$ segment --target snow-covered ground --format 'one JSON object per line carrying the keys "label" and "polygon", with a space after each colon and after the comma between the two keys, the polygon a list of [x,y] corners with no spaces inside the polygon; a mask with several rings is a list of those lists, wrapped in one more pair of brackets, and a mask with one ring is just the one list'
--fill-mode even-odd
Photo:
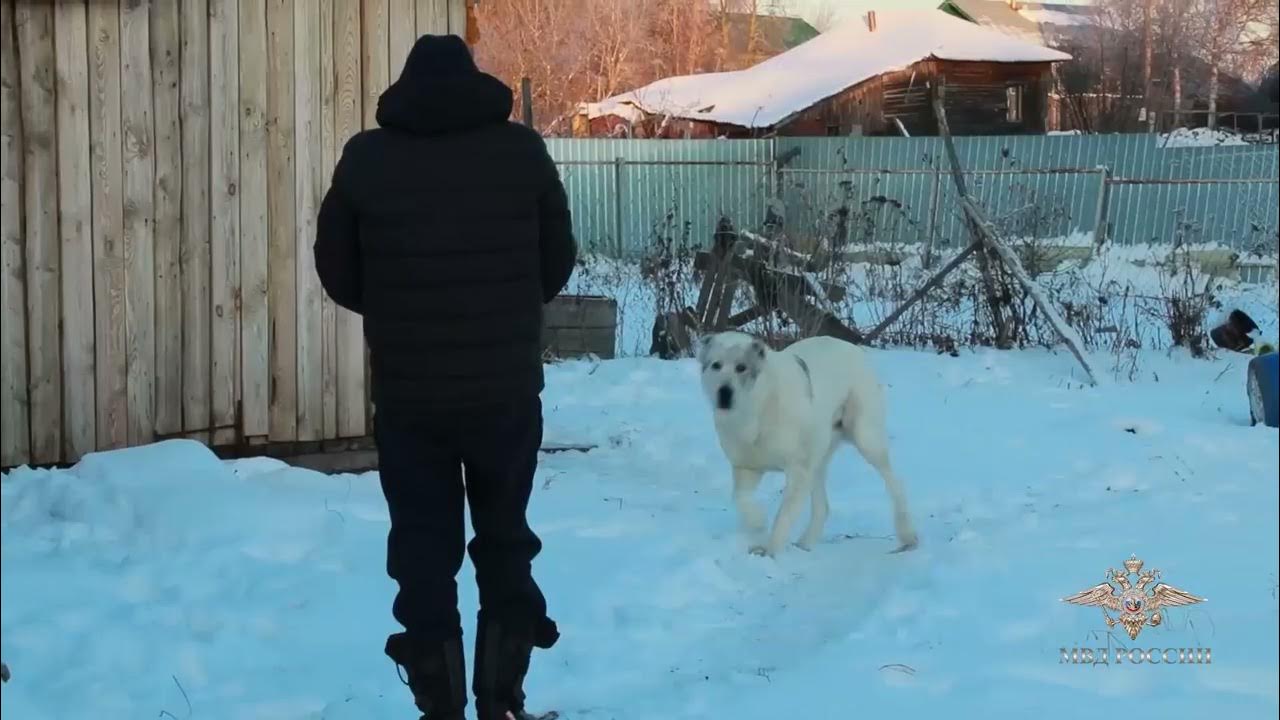
{"label": "snow-covered ground", "polygon": [[[1079,254],[1064,254],[1059,266],[1036,276],[1051,300],[1093,348],[1127,340],[1143,349],[1167,350],[1173,343],[1166,316],[1171,297],[1199,304],[1191,295],[1212,289],[1213,306],[1206,309],[1203,326],[1206,333],[1224,320],[1232,309],[1244,310],[1260,327],[1261,337],[1275,344],[1278,332],[1278,301],[1273,269],[1265,273],[1266,283],[1243,282],[1225,277],[1213,278],[1198,269],[1186,271],[1181,260],[1171,260],[1169,244],[1110,245],[1082,265]],[[650,352],[659,286],[675,308],[695,305],[701,281],[688,274],[656,280],[645,277],[638,263],[587,256],[569,282],[568,293],[611,297],[618,305],[616,352],[624,356],[646,355]],[[848,288],[846,299],[835,307],[836,314],[864,330],[876,326],[935,271],[922,267],[920,249],[912,244],[859,244],[859,249],[903,256],[897,266],[861,262],[848,264],[837,271],[833,281]],[[972,328],[988,321],[975,318],[976,288],[980,278],[973,263],[962,266],[890,329],[942,334],[963,346]],[[1092,234],[1081,234],[1033,242],[1021,239],[1017,242],[1038,248],[1038,256],[1048,257],[1058,250],[1079,251],[1092,245]],[[1275,268],[1274,251],[1267,255],[1240,253],[1239,263]],[[1188,249],[1200,253],[1231,253],[1231,249],[1204,242]],[[749,293],[738,293],[733,311],[742,311],[754,304]],[[1057,340],[1050,327],[1041,322],[1037,335]],[[945,264],[957,250],[940,252],[934,267]],[[1111,368],[1121,361],[1128,368],[1132,357],[1111,358]],[[752,333],[764,330],[758,321],[744,328]]]}
{"label": "snow-covered ground", "polygon": [[1159,137],[1160,146],[1173,148],[1184,147],[1240,146],[1249,145],[1239,134],[1223,130],[1217,130],[1204,127],[1191,129],[1185,128],[1178,128],[1169,133],[1163,134]]}
{"label": "snow-covered ground", "polygon": [[[594,452],[546,455],[540,469],[530,515],[546,546],[535,567],[564,637],[553,650],[536,653],[528,689],[536,706],[559,708],[567,720],[747,719],[876,717],[1075,718],[1121,713],[1141,718],[1275,718],[1277,711],[1277,432],[1247,425],[1243,355],[1208,361],[1148,350],[1139,380],[1086,389],[1067,353],[962,351],[956,358],[926,352],[881,351],[873,358],[889,387],[892,450],[923,540],[917,552],[892,555],[891,520],[883,488],[851,449],[840,452],[831,471],[832,514],[826,542],[808,553],[793,549],[775,560],[750,556],[731,509],[729,473],[718,452],[692,362],[637,359],[559,364],[548,369],[547,440],[597,443]],[[396,626],[388,613],[394,585],[383,575],[387,515],[374,475],[327,477],[264,460],[222,463],[196,443],[177,441],[90,457],[68,471],[15,470],[0,480],[3,576],[0,654],[14,672],[0,699],[4,716],[23,720],[99,718],[370,720],[417,717],[381,645]],[[1099,582],[1132,553],[1164,571],[1164,580],[1209,601],[1170,611],[1163,626],[1145,629],[1136,643],[1106,630],[1100,611],[1059,601]],[[1076,665],[1060,663],[1060,648],[1212,648],[1209,665]],[[473,637],[474,593],[469,563],[460,577],[467,637]],[[771,476],[764,489],[773,504],[782,480]]]}

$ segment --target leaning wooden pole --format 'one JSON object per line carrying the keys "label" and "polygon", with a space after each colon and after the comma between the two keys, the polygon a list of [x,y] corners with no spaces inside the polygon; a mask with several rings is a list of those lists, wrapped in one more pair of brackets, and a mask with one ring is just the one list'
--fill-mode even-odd
{"label": "leaning wooden pole", "polygon": [[534,128],[534,119],[531,80],[525,76],[521,81],[521,96],[523,124],[530,128]]}
{"label": "leaning wooden pole", "polygon": [[[971,221],[966,214],[966,224],[973,235],[972,240],[980,245],[977,257],[979,272],[991,317],[996,347],[1007,350],[1012,344],[1008,322],[1004,314],[999,292],[997,288],[991,266],[995,259],[990,248],[983,246],[978,232],[972,226]],[[944,86],[938,86],[931,96],[939,133],[943,137],[951,168],[952,179],[961,198],[968,196],[967,186],[951,136],[942,101]]]}
{"label": "leaning wooden pole", "polygon": [[1025,270],[1016,254],[1001,240],[994,226],[967,193],[963,178],[963,174],[948,126],[940,99],[935,95],[933,101],[933,108],[937,118],[939,131],[946,147],[961,205],[970,226],[978,235],[985,249],[994,252],[1031,298],[1041,312],[1057,332],[1084,369],[1092,385],[1098,385],[1100,376],[1094,371],[1085,354],[1081,338],[1065,321],[1048,300],[1043,291],[1031,278]]}
{"label": "leaning wooden pole", "polygon": [[954,257],[868,333],[865,337],[866,342],[871,343],[878,337],[910,308],[927,294],[931,290],[936,287],[955,269],[965,261],[968,257],[981,248],[981,240],[975,240]]}

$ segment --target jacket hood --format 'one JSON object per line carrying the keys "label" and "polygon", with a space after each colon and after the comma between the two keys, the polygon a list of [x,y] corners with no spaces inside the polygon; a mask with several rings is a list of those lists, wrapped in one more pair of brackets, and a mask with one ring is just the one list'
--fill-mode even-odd
{"label": "jacket hood", "polygon": [[466,44],[456,35],[424,35],[417,40],[410,52],[399,78],[380,95],[376,115],[378,125],[417,134],[430,135],[460,131],[507,121],[514,105],[512,91],[496,77],[479,71]]}

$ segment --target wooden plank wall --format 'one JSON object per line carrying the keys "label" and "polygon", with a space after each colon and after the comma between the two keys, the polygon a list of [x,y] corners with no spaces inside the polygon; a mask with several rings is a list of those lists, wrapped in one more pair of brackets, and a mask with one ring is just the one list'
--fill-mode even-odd
{"label": "wooden plank wall", "polygon": [[4,207],[0,225],[0,466],[73,462],[89,452],[183,436],[219,444],[331,440],[364,436],[368,429],[367,361],[359,319],[328,301],[315,274],[312,253],[316,213],[342,148],[353,133],[374,126],[377,97],[395,79],[419,34],[465,33],[465,0],[0,0],[0,198]]}

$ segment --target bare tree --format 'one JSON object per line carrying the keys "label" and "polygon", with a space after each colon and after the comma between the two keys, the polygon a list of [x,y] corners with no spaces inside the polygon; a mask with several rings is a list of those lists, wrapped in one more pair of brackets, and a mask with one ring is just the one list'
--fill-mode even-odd
{"label": "bare tree", "polygon": [[1192,40],[1194,18],[1192,4],[1196,0],[1160,0],[1154,16],[1154,36],[1160,47],[1164,48],[1167,63],[1174,123],[1174,127],[1181,127],[1183,105],[1183,68],[1186,56],[1186,47]]}
{"label": "bare tree", "polygon": [[1092,15],[1093,28],[1088,45],[1081,44],[1064,47],[1074,58],[1060,70],[1064,89],[1077,120],[1089,132],[1123,131],[1132,129],[1134,120],[1142,116],[1142,109],[1149,106],[1142,82],[1134,69],[1142,63],[1141,54],[1134,51],[1132,41],[1140,37],[1145,0],[1099,0]]}
{"label": "bare tree", "polygon": [[1267,20],[1254,22],[1250,27],[1243,42],[1241,57],[1237,70],[1247,79],[1251,81],[1261,80],[1262,76],[1280,60],[1280,0],[1263,0],[1262,16]]}
{"label": "bare tree", "polygon": [[1276,11],[1276,0],[1193,0],[1192,8],[1198,29],[1195,44],[1210,67],[1208,95],[1209,128],[1216,127],[1217,117],[1220,73],[1223,66],[1234,67],[1247,63],[1251,43],[1256,43]]}
{"label": "bare tree", "polygon": [[[525,78],[530,78],[539,129],[545,134],[564,134],[579,103],[597,101],[647,84],[661,78],[724,69],[730,39],[728,13],[740,13],[747,23],[747,63],[762,47],[763,35],[759,15],[784,8],[783,2],[765,0],[650,0],[487,0],[476,5],[476,18],[482,29],[476,51],[479,64],[514,88]],[[522,113],[519,99],[514,113]]]}
{"label": "bare tree", "polygon": [[[1096,32],[1092,47],[1067,49],[1077,57],[1062,72],[1076,76],[1077,85],[1088,75],[1093,76],[1097,92],[1109,97],[1108,102],[1122,112],[1102,112],[1120,125],[1116,129],[1128,128],[1134,116],[1146,119],[1146,129],[1155,129],[1155,109],[1162,106],[1173,108],[1175,125],[1181,122],[1189,70],[1194,70],[1195,91],[1208,104],[1210,123],[1215,124],[1222,94],[1220,76],[1224,72],[1245,80],[1257,79],[1274,60],[1276,33],[1269,28],[1276,26],[1277,0],[1100,0],[1095,5]],[[1136,113],[1126,106],[1130,97],[1142,99]],[[1140,64],[1140,82],[1129,70]],[[1103,124],[1101,114],[1094,124]]]}
{"label": "bare tree", "polygon": [[590,71],[595,76],[594,99],[602,98],[617,94],[629,80],[640,72],[637,66],[643,56],[651,50],[651,42],[645,32],[644,5],[630,0],[595,0],[588,5],[590,36],[581,40],[590,48]]}
{"label": "bare tree", "polygon": [[[539,111],[536,116],[544,119],[556,117],[564,100],[564,92],[582,92],[571,88],[585,76],[586,57],[572,41],[575,29],[583,27],[578,0],[491,0],[477,5],[476,10],[477,21],[483,29],[476,50],[477,60],[485,69],[499,77],[512,87],[518,87],[523,77],[531,79],[533,100]],[[515,111],[518,115],[522,110],[519,99]]]}
{"label": "bare tree", "polygon": [[1143,24],[1143,44],[1142,48],[1143,56],[1142,68],[1143,80],[1143,103],[1142,116],[1147,123],[1149,129],[1154,128],[1154,109],[1152,99],[1152,65],[1153,43],[1153,22],[1154,0],[1143,0],[1142,20]]}
{"label": "bare tree", "polygon": [[690,3],[685,0],[651,0],[646,3],[652,14],[649,27],[651,40],[654,49],[650,75],[646,82],[663,77],[693,74],[712,70],[715,56],[720,45],[716,37],[712,7],[708,4]]}
{"label": "bare tree", "polygon": [[834,0],[822,0],[811,13],[811,17],[810,24],[820,32],[826,32],[836,25],[838,21],[838,16]]}

